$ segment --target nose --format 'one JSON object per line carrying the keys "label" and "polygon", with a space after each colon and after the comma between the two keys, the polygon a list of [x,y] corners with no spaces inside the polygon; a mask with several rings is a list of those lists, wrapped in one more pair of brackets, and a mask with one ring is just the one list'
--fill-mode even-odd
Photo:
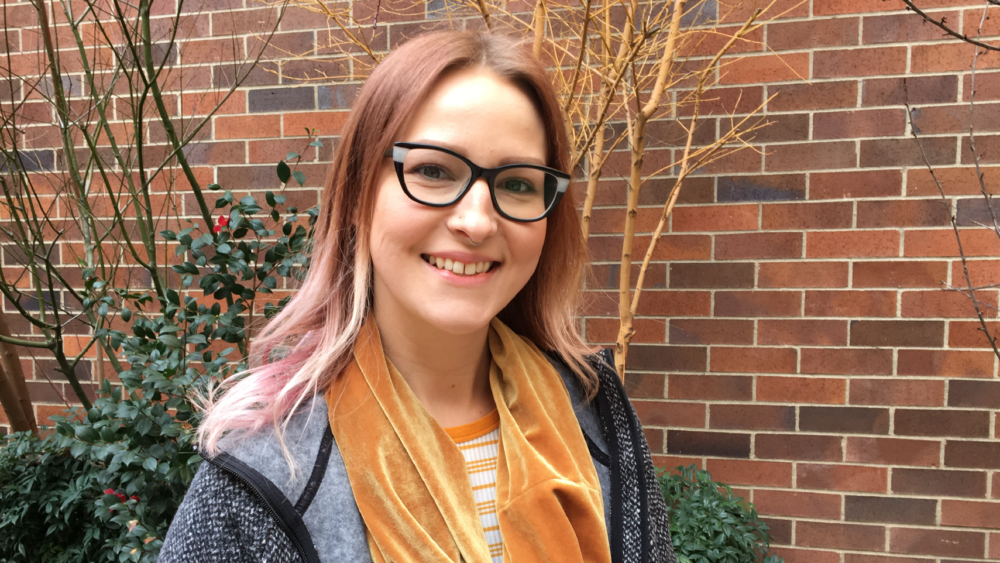
{"label": "nose", "polygon": [[480,243],[495,234],[498,226],[497,221],[499,217],[494,209],[489,191],[489,187],[485,178],[479,178],[469,189],[465,195],[456,205],[448,221],[448,226],[459,238],[467,239],[476,244]]}

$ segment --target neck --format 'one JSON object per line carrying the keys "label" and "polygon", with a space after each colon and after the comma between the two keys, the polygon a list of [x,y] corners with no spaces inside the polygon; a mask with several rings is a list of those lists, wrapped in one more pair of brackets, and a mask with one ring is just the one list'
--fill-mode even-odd
{"label": "neck", "polygon": [[446,428],[470,423],[490,413],[495,407],[489,380],[490,355],[488,345],[488,326],[469,334],[458,335],[446,333],[431,326],[413,327],[407,323],[392,319],[392,315],[381,315],[377,306],[374,312],[380,335],[384,353],[400,373],[414,394],[440,426]]}

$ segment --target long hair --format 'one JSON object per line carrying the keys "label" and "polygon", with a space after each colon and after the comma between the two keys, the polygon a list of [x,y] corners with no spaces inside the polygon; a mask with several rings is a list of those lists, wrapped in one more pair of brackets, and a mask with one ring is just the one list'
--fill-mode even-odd
{"label": "long hair", "polygon": [[[559,105],[545,69],[525,45],[507,37],[485,33],[448,31],[423,35],[401,46],[376,67],[361,89],[341,137],[324,188],[308,275],[294,297],[264,328],[251,345],[248,370],[227,380],[201,400],[204,416],[197,438],[209,456],[218,451],[217,442],[228,431],[236,429],[258,430],[268,423],[274,424],[285,455],[291,462],[283,437],[289,414],[329,384],[351,361],[357,335],[371,310],[372,272],[369,239],[382,156],[442,74],[459,68],[485,67],[518,87],[534,102],[545,126],[548,166],[565,171],[568,165],[567,137]],[[524,287],[498,315],[505,324],[540,347],[558,353],[579,378],[589,395],[596,391],[596,378],[583,358],[592,350],[582,340],[575,322],[582,275],[588,260],[573,197],[568,197],[547,218],[546,236],[537,269]]]}

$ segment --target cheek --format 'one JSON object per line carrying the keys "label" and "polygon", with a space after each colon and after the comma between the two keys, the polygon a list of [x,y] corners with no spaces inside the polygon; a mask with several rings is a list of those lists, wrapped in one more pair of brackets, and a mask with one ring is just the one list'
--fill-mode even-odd
{"label": "cheek", "polygon": [[525,224],[523,229],[519,229],[509,242],[513,251],[517,253],[516,257],[518,264],[522,266],[522,275],[525,282],[535,271],[544,246],[547,220],[543,220],[535,223]]}

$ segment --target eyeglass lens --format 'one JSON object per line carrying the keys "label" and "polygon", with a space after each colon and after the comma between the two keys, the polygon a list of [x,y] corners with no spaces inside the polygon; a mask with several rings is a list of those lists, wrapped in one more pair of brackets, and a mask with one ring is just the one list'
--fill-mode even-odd
{"label": "eyeglass lens", "polygon": [[[453,201],[468,183],[472,173],[471,169],[466,163],[452,155],[438,150],[422,148],[414,148],[407,151],[403,163],[403,178],[406,188],[414,198],[428,204],[446,204]],[[557,192],[557,177],[541,170],[525,167],[514,167],[501,171],[494,180],[494,191],[497,204],[503,213],[518,219],[532,219],[542,216],[548,208]]]}

